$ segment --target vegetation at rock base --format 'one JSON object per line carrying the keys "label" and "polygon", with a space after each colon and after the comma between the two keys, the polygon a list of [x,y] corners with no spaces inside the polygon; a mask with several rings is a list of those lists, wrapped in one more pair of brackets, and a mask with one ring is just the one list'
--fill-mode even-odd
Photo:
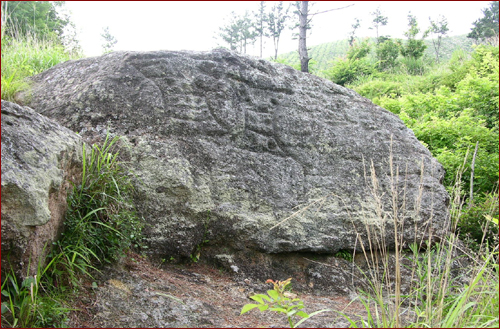
{"label": "vegetation at rock base", "polygon": [[[349,42],[344,40],[312,47],[309,53],[311,72],[351,88],[375,103],[399,116],[447,170],[444,183],[454,198],[451,206],[453,234],[443,243],[414,258],[415,288],[410,295],[402,295],[400,289],[384,291],[386,277],[370,277],[373,289],[365,292],[361,300],[366,303],[369,319],[348,319],[351,326],[396,327],[403,324],[416,327],[464,327],[468,326],[498,327],[498,152],[499,66],[498,35],[498,2],[492,2],[467,37],[442,37],[439,54],[431,41],[418,39],[411,23],[407,42],[377,35],[377,38]],[[82,275],[90,275],[99,263],[119,260],[124,251],[132,245],[140,246],[142,223],[136,217],[130,197],[132,187],[113,150],[113,145],[119,141],[107,138],[103,146],[93,145],[86,161],[84,179],[69,199],[70,205],[64,236],[55,245],[47,265],[30,264],[37,267],[37,275],[20,281],[13,274],[2,278],[2,325],[13,327],[42,327],[67,325],[67,314],[72,308],[67,297],[80,286]],[[78,47],[65,40],[61,30],[71,22],[57,15],[54,2],[10,2],[2,2],[2,66],[1,71],[2,99],[14,100],[17,92],[29,87],[26,78],[67,60],[81,58]],[[470,255],[475,262],[467,275],[456,278],[451,275],[452,254],[459,248],[457,237],[465,242],[477,255]],[[278,56],[277,61],[300,69],[298,55],[294,53]],[[400,313],[405,300],[413,303],[412,318],[405,323]],[[234,47],[243,49],[256,36],[249,31],[242,39],[237,39]],[[270,293],[273,302],[278,301],[276,293]],[[483,44],[473,46],[471,38]],[[417,246],[412,246],[411,252],[417,253]],[[468,282],[464,285],[458,282],[460,278]],[[288,317],[298,314],[285,312]]]}
{"label": "vegetation at rock base", "polygon": [[65,228],[60,239],[54,242],[45,267],[38,264],[36,275],[27,277],[20,283],[13,273],[2,280],[2,325],[12,327],[34,327],[67,326],[67,313],[71,310],[70,301],[77,294],[83,278],[92,278],[92,272],[98,270],[100,264],[118,261],[130,247],[146,247],[141,245],[141,234],[143,223],[135,213],[135,207],[131,199],[133,190],[131,178],[117,159],[118,153],[115,148],[120,137],[110,138],[108,134],[102,145],[92,145],[90,153],[83,149],[83,171],[81,184],[75,184],[72,192],[68,198],[68,209],[64,224]]}

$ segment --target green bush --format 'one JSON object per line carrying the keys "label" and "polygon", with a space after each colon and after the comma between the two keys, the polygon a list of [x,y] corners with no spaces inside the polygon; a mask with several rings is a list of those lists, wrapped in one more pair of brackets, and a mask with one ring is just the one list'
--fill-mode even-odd
{"label": "green bush", "polygon": [[377,67],[380,71],[384,71],[392,69],[397,66],[397,60],[399,53],[400,45],[396,42],[391,39],[390,39],[378,44],[376,48],[376,54],[378,61]]}
{"label": "green bush", "polygon": [[[499,244],[498,243],[499,231],[498,220],[499,214],[498,193],[487,194],[482,200],[475,200],[466,207],[461,216],[458,223],[458,229],[460,238],[464,241],[468,241],[468,246],[472,248],[476,251],[479,251],[481,245],[482,245],[486,242],[490,249]],[[492,218],[496,218],[496,223],[490,219]]]}
{"label": "green bush", "polygon": [[403,89],[402,85],[400,83],[396,82],[380,80],[372,80],[354,87],[352,88],[362,96],[372,99],[381,97],[396,98],[401,96]]}
{"label": "green bush", "polygon": [[352,47],[351,46],[347,52],[347,58],[348,60],[352,60],[366,58],[368,54],[369,54],[371,50],[371,46],[369,43],[368,39],[364,39],[360,44],[355,43]]}
{"label": "green bush", "polygon": [[404,57],[400,59],[399,68],[402,74],[413,75],[424,75],[426,72],[428,68],[428,64],[424,58]]}
{"label": "green bush", "polygon": [[348,84],[352,84],[354,82],[359,78],[363,76],[373,75],[376,71],[375,67],[366,57],[361,59],[340,59],[336,60],[331,68],[325,72],[326,76],[332,81],[337,84],[344,86]]}

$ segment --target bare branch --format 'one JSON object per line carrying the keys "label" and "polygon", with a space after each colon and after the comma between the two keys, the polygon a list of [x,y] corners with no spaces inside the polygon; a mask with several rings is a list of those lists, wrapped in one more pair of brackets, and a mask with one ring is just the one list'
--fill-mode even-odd
{"label": "bare branch", "polygon": [[315,15],[324,13],[336,10],[344,9],[350,7],[354,5],[355,4],[350,4],[350,5],[343,7],[332,9],[327,10],[320,12],[315,13],[313,14],[309,14],[310,17],[311,15],[311,17]]}

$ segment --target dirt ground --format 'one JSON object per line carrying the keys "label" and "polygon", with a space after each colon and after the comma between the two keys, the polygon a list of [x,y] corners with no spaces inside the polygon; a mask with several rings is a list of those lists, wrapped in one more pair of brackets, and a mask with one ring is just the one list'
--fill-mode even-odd
{"label": "dirt ground", "polygon": [[[137,254],[129,253],[126,259],[119,265],[105,267],[100,274],[96,275],[94,280],[84,283],[85,289],[73,306],[79,310],[71,312],[69,325],[73,327],[113,328],[136,327],[142,328],[178,327],[221,328],[225,327],[248,328],[267,328],[290,327],[285,315],[270,311],[260,312],[257,308],[240,316],[241,309],[245,304],[254,302],[249,296],[271,289],[273,285],[262,282],[254,282],[250,278],[235,282],[231,274],[205,264],[197,263],[180,265],[170,264],[154,264]],[[337,312],[342,312],[352,319],[357,320],[366,316],[365,308],[355,296],[318,296],[311,294],[304,294],[294,291],[304,302],[305,307],[304,311],[308,313],[324,309],[332,310],[315,315],[304,322],[299,327],[349,327],[349,322]],[[283,280],[287,278],[273,278]]]}

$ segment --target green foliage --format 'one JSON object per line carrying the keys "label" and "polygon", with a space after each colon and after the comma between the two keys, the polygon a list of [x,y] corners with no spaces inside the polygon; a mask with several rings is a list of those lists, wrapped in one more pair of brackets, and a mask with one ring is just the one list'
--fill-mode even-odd
{"label": "green foliage", "polygon": [[[446,169],[445,186],[452,187],[456,171],[463,162],[466,154],[474,149],[475,143],[479,141],[479,149],[477,155],[474,182],[474,193],[487,193],[493,190],[498,178],[498,47],[477,47],[471,59],[460,58],[458,54],[450,65],[454,68],[449,73],[445,73],[443,78],[434,80],[442,85],[433,91],[409,93],[403,90],[403,94],[398,98],[383,95],[375,99],[377,104],[399,115],[406,125],[412,129],[419,140],[423,142]],[[467,191],[471,183],[469,177],[463,176],[464,191]],[[370,91],[365,91],[369,86],[360,85],[360,90],[369,95]],[[466,169],[470,168],[472,157],[468,156]],[[454,85],[454,90],[446,85]]]}
{"label": "green foliage", "polygon": [[132,199],[133,188],[130,177],[118,160],[118,152],[114,150],[120,137],[110,139],[108,134],[102,146],[92,145],[91,153],[87,154],[85,147],[83,153],[83,169],[82,184],[74,186],[72,194],[68,198],[68,208],[65,223],[65,231],[52,252],[52,260],[55,264],[51,269],[51,274],[57,282],[68,280],[74,284],[78,273],[89,275],[94,263],[115,261],[122,257],[128,248],[132,245],[141,247],[141,233],[143,225],[136,215]]}
{"label": "green foliage", "polygon": [[369,28],[372,29],[372,28],[376,30],[377,44],[379,41],[379,27],[384,26],[386,26],[388,22],[388,18],[387,17],[382,15],[382,13],[379,6],[375,11],[370,13],[374,18],[372,21],[372,27]]}
{"label": "green foliage", "polygon": [[[401,96],[402,91],[402,87],[400,83],[397,82],[374,79],[364,83],[357,87],[355,87],[356,92],[365,97],[369,98],[373,100],[376,98],[384,96],[393,99],[397,97]],[[398,114],[400,111],[390,110],[394,113]]]}
{"label": "green foliage", "polygon": [[228,22],[225,26],[219,28],[219,36],[224,42],[228,44],[231,50],[236,50],[240,53],[246,53],[247,44],[252,44],[255,42],[258,35],[251,17],[247,11],[244,15],[238,15],[234,12],[232,12]]}
{"label": "green foliage", "polygon": [[8,274],[4,280],[1,288],[2,292],[2,296],[7,297],[8,301],[2,303],[2,324],[3,326],[5,321],[10,327],[25,327],[29,326],[36,320],[36,314],[38,282],[34,277],[28,277],[19,284],[19,283],[13,271],[12,274]]}
{"label": "green foliage", "polygon": [[111,34],[109,30],[109,27],[105,27],[104,29],[103,27],[103,33],[102,31],[101,36],[104,40],[104,42],[102,46],[104,55],[106,53],[107,53],[111,52],[113,47],[114,47],[117,42],[117,39],[112,35]]}
{"label": "green foliage", "polygon": [[341,258],[350,262],[354,261],[353,260],[353,253],[352,251],[344,250],[340,250],[333,256]]}
{"label": "green foliage", "polygon": [[65,2],[33,1],[2,1],[2,30],[2,39],[5,35],[11,37],[25,37],[29,35],[34,36],[39,39],[51,38],[61,36],[65,27],[69,22],[68,20],[59,16],[55,7],[62,6]]}
{"label": "green foliage", "polygon": [[37,269],[37,274],[33,276],[26,276],[20,284],[13,271],[9,273],[3,279],[1,288],[2,298],[2,312],[2,327],[43,327],[65,326],[67,321],[67,315],[70,310],[62,305],[58,299],[52,297],[42,285],[45,273],[51,264],[47,265],[44,269],[39,262]]}
{"label": "green foliage", "polygon": [[381,71],[385,71],[396,67],[397,59],[399,54],[400,44],[391,39],[389,39],[382,42],[378,43],[376,47],[376,55],[378,62],[378,69]]}
{"label": "green foliage", "polygon": [[[348,40],[341,40],[309,47],[308,55],[317,62],[315,74],[323,76],[323,71],[328,70],[332,65],[332,61],[336,58],[346,56],[349,49],[349,44]],[[472,41],[466,38],[464,34],[460,36],[446,37],[442,39],[442,45],[440,49],[440,58],[442,62],[447,61],[451,58],[453,53],[461,50],[465,54],[472,52]],[[294,66],[300,63],[297,50],[291,52],[278,55],[287,65]],[[435,56],[434,50],[432,46],[432,40],[423,40],[427,47],[423,55],[430,58]],[[380,37],[380,43],[374,38],[369,39],[370,43],[374,44],[383,43],[389,39]],[[372,61],[379,60],[375,52],[367,57]],[[398,48],[389,48],[393,52],[397,49],[399,56],[399,45]],[[396,68],[398,64],[397,59],[393,66]],[[396,44],[398,42],[392,41]],[[394,58],[394,54],[391,56]]]}
{"label": "green foliage", "polygon": [[477,20],[473,23],[474,27],[467,37],[473,39],[477,41],[486,42],[490,41],[495,42],[496,38],[498,41],[499,31],[499,1],[491,1],[489,8],[483,9],[484,17]]}
{"label": "green foliage", "polygon": [[335,83],[344,86],[352,83],[358,79],[364,76],[372,75],[376,72],[375,65],[365,58],[359,59],[340,59],[336,60],[331,68],[325,72],[326,76]]}
{"label": "green foliage", "polygon": [[15,93],[30,88],[26,78],[33,75],[40,73],[57,64],[72,59],[81,58],[80,54],[71,54],[67,52],[62,44],[56,39],[39,39],[35,36],[28,33],[27,35],[20,37],[13,38],[7,35],[2,37],[1,50],[2,55],[1,60],[1,81],[2,89],[1,96],[3,100],[15,101]]}
{"label": "green foliage", "polygon": [[412,59],[417,60],[422,57],[427,46],[423,40],[427,35],[428,32],[424,32],[421,39],[416,39],[416,37],[420,31],[417,21],[415,16],[408,14],[408,23],[409,29],[404,33],[407,38],[406,43],[400,47],[400,51],[403,57]]}
{"label": "green foliage", "polygon": [[[290,278],[284,281],[279,281],[267,280],[266,283],[272,283],[275,289],[267,291],[267,295],[261,294],[256,294],[250,297],[252,299],[258,302],[258,304],[247,304],[243,306],[240,315],[241,315],[257,307],[262,312],[267,310],[272,311],[286,315],[290,326],[290,328],[295,328],[301,324],[307,319],[315,315],[329,310],[325,309],[308,314],[301,310],[304,308],[303,301],[297,298],[295,294],[287,291],[287,287],[290,283],[292,279]],[[294,317],[300,317],[303,319],[295,323],[294,323]]]}
{"label": "green foliage", "polygon": [[359,43],[359,44],[355,42],[349,49],[347,53],[347,59],[349,60],[353,60],[365,58],[367,57],[371,50],[371,46],[368,39],[366,39]]}
{"label": "green foliage", "polygon": [[429,29],[429,33],[433,35],[437,35],[437,38],[431,40],[436,54],[436,62],[439,63],[440,61],[440,51],[442,43],[442,39],[448,32],[449,31],[447,19],[444,16],[440,15],[437,21],[433,21],[429,16],[430,23],[431,25]]}
{"label": "green foliage", "polygon": [[[429,248],[424,252],[420,251],[417,244],[411,244],[409,253],[397,257],[406,257],[410,265],[405,266],[412,274],[411,287],[407,295],[402,295],[399,289],[394,290],[390,288],[394,283],[386,277],[369,279],[371,290],[365,291],[361,290],[358,299],[364,306],[366,314],[358,319],[350,317],[342,312],[335,311],[348,320],[351,328],[399,328],[403,327],[414,328],[460,328],[473,327],[494,328],[498,327],[499,319],[498,264],[494,261],[498,256],[498,251],[488,253],[483,259],[477,257],[475,265],[470,267],[467,271],[458,275],[452,272],[451,264],[458,260],[452,256],[456,247],[456,237],[450,236],[446,243]],[[390,270],[387,262],[383,261],[385,274]],[[414,315],[403,319],[404,314],[409,312]],[[467,284],[461,284],[462,280],[467,280]]]}
{"label": "green foliage", "polygon": [[498,221],[499,214],[498,193],[492,193],[487,195],[481,200],[474,200],[463,212],[458,222],[458,229],[460,238],[464,241],[468,241],[468,246],[474,249],[474,251],[478,252],[482,244],[486,243],[490,248],[498,245],[499,230]]}
{"label": "green foliage", "polygon": [[411,39],[406,41],[404,45],[400,47],[400,52],[402,56],[412,59],[418,59],[422,57],[427,46],[425,44],[423,40],[422,40]]}
{"label": "green foliage", "polygon": [[270,12],[267,14],[266,19],[268,31],[268,35],[272,38],[275,51],[274,59],[277,59],[278,55],[279,40],[284,29],[285,29],[287,20],[291,17],[289,15],[289,11],[290,5],[285,10],[282,0],[272,7]]}

